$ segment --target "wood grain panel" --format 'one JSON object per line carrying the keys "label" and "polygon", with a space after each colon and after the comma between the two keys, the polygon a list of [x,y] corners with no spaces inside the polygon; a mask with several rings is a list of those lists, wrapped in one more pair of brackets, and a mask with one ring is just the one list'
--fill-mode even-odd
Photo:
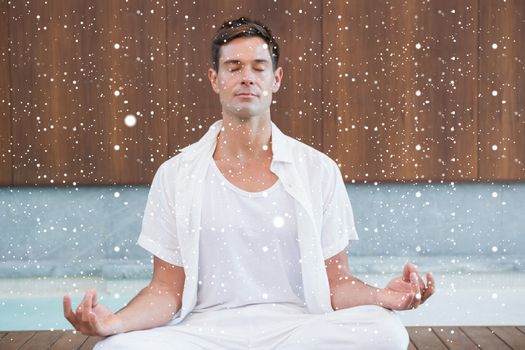
{"label": "wood grain panel", "polygon": [[488,350],[509,350],[512,349],[508,346],[499,338],[487,327],[465,326],[460,329],[480,348]]}
{"label": "wood grain panel", "polygon": [[479,54],[480,58],[479,73],[479,117],[480,123],[479,146],[479,167],[481,180],[525,180],[525,16],[525,2],[518,0],[510,1],[480,1],[480,35]]}
{"label": "wood grain panel", "polygon": [[52,350],[78,349],[81,345],[85,343],[89,336],[84,335],[77,331],[64,331],[62,335],[57,340],[57,341],[52,344],[49,349]]}
{"label": "wood grain panel", "polygon": [[[167,154],[166,106],[165,27],[165,12],[164,1],[151,2],[133,1],[98,1],[13,2],[10,9],[11,55],[11,66],[13,81],[13,132],[15,139],[13,164],[15,185],[30,184],[106,184],[149,183],[155,170]],[[133,127],[127,127],[123,121],[127,114],[135,115],[138,123]]]}
{"label": "wood grain panel", "polygon": [[79,350],[92,350],[96,343],[103,339],[104,338],[100,337],[90,336],[85,343],[83,343]]}
{"label": "wood grain panel", "polygon": [[[41,350],[42,348],[47,349],[49,344],[53,344],[58,338],[60,338],[63,332],[61,331],[50,331],[48,332],[36,332],[34,336],[33,336],[18,349],[21,350]],[[41,346],[45,344],[45,347]]]}
{"label": "wood grain panel", "polygon": [[[29,2],[0,0],[0,11],[7,20],[0,24],[0,185],[148,184],[160,163],[203,135],[212,122],[220,118],[221,107],[206,78],[210,61],[210,40],[223,20],[246,15],[263,21],[272,28],[281,46],[281,63],[285,72],[282,88],[273,98],[272,118],[283,131],[331,155],[341,166],[346,181],[508,181],[525,179],[525,48],[523,43],[525,2],[516,0],[503,2],[467,0],[458,5],[457,1],[407,2],[397,1],[386,3],[358,0],[344,2],[327,0],[283,2],[232,1],[198,2],[130,1],[75,1]],[[137,126],[128,127],[122,122],[128,113],[137,116]]]}
{"label": "wood grain panel", "polygon": [[173,3],[168,8],[169,83],[170,137],[170,155],[174,154],[183,147],[198,140],[205,132],[212,122],[221,118],[221,108],[218,97],[211,88],[206,72],[211,65],[211,41],[216,31],[225,20],[245,16],[257,19],[269,26],[277,40],[281,50],[280,64],[284,70],[283,84],[280,91],[274,95],[275,103],[272,107],[272,120],[286,133],[319,149],[322,149],[321,90],[321,1],[263,2],[253,1],[222,1],[198,3],[187,2]]}
{"label": "wood grain panel", "polygon": [[409,342],[408,350],[418,350],[412,342]]}
{"label": "wood grain panel", "polygon": [[10,94],[10,74],[9,61],[10,57],[9,52],[8,38],[9,22],[9,8],[6,0],[0,0],[0,17],[4,19],[0,24],[0,186],[10,185],[12,180],[11,145],[11,118],[10,107],[11,103]]}
{"label": "wood grain panel", "polygon": [[[445,326],[421,327],[408,326],[407,330],[410,336],[409,350],[426,349],[470,349],[473,344],[479,344],[474,348],[502,350],[511,348],[501,340],[500,335],[507,341],[513,344],[512,349],[523,349],[523,341],[525,335],[517,329],[524,327],[502,326],[449,327]],[[75,350],[90,350],[103,338],[92,336],[87,337],[69,329],[64,331],[35,331],[23,332],[17,331],[4,333],[0,331],[0,346],[1,350],[25,348],[31,344],[37,346],[38,349]],[[461,328],[465,328],[468,338]],[[452,334],[450,330],[458,331]],[[496,331],[491,333],[490,328]]]}
{"label": "wood grain panel", "polygon": [[324,139],[325,151],[340,162],[345,179],[359,181],[468,180],[477,178],[476,94],[477,1],[463,1],[460,6],[456,1],[406,2],[397,1],[386,3],[362,0],[344,2],[325,1],[323,16],[323,63]]}
{"label": "wood grain panel", "polygon": [[34,336],[38,332],[32,331],[14,331],[12,332],[8,332],[5,336],[0,339],[0,349],[5,350],[14,350],[18,349],[22,346]]}
{"label": "wood grain panel", "polygon": [[430,327],[411,327],[407,329],[411,341],[418,350],[422,350],[426,349],[431,350],[447,350],[447,348],[440,340]]}
{"label": "wood grain panel", "polygon": [[517,327],[501,326],[491,326],[489,329],[513,349],[525,349],[525,337],[521,331]]}
{"label": "wood grain panel", "polygon": [[474,343],[463,333],[459,327],[440,327],[434,326],[433,329],[434,332],[449,349],[454,350],[475,350],[479,348]]}

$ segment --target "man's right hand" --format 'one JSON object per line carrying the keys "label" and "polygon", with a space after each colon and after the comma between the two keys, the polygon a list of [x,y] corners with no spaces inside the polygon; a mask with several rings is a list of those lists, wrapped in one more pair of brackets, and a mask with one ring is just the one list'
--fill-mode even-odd
{"label": "man's right hand", "polygon": [[65,295],[63,299],[64,316],[73,326],[77,330],[85,335],[96,336],[108,336],[123,332],[123,323],[121,319],[105,306],[97,302],[97,290],[91,287],[86,293],[82,301],[77,308],[75,312],[72,311],[71,304],[71,298],[69,295]]}

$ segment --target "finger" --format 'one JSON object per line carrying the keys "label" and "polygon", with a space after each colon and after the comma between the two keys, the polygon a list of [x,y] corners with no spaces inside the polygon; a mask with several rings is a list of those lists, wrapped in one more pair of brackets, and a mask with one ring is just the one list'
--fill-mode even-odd
{"label": "finger", "polygon": [[427,280],[427,288],[424,290],[422,298],[422,304],[427,299],[434,293],[435,289],[435,283],[433,277],[433,276],[429,271],[426,276]]}
{"label": "finger", "polygon": [[413,308],[417,308],[421,302],[422,297],[417,274],[416,272],[412,272],[410,275],[411,281],[412,292],[416,294],[414,294],[414,299],[412,305]]}
{"label": "finger", "polygon": [[92,309],[93,291],[91,289],[87,291],[86,296],[83,303],[83,307],[82,320],[85,322],[89,323],[89,315],[92,311]]}
{"label": "finger", "polygon": [[92,306],[93,308],[97,306],[98,303],[97,298],[98,298],[96,289],[93,288],[92,291],[93,295],[92,293],[92,301],[91,299]]}
{"label": "finger", "polygon": [[78,319],[82,322],[88,322],[87,313],[88,315],[89,310],[87,310],[87,305],[88,301],[91,297],[91,294],[89,289],[85,294],[76,311],[77,315],[77,319]]}
{"label": "finger", "polygon": [[426,291],[426,286],[423,279],[419,274],[419,273],[416,272],[418,280],[419,286],[421,291]]}
{"label": "finger", "polygon": [[433,294],[435,293],[435,280],[433,274],[430,272],[428,272],[426,276],[427,280],[427,288],[425,291],[423,296],[422,301],[423,302],[427,299]]}
{"label": "finger", "polygon": [[103,335],[101,331],[102,329],[101,325],[97,316],[94,312],[90,312],[88,315],[89,319],[90,327],[94,333],[95,335],[99,336]]}
{"label": "finger", "polygon": [[87,297],[88,297],[88,293],[86,293],[82,299],[77,307],[75,312],[77,317],[77,319],[82,320],[82,316],[84,308],[85,308],[84,305],[85,302]]}
{"label": "finger", "polygon": [[71,305],[71,299],[69,295],[65,295],[63,299],[63,303],[64,317],[73,325],[76,330],[77,328],[78,321],[72,310]]}
{"label": "finger", "polygon": [[404,269],[404,276],[406,276],[406,282],[410,282],[410,274],[414,272],[417,274],[418,273],[416,265],[415,265],[411,263],[406,263]]}
{"label": "finger", "polygon": [[404,266],[403,271],[403,281],[408,282],[410,282],[411,265],[410,263],[406,263]]}
{"label": "finger", "polygon": [[408,271],[409,269],[410,273],[414,273],[415,272],[417,276],[420,288],[422,291],[425,287],[425,284],[423,280],[419,274],[418,269],[417,271],[417,266],[411,263],[407,263],[408,267]]}

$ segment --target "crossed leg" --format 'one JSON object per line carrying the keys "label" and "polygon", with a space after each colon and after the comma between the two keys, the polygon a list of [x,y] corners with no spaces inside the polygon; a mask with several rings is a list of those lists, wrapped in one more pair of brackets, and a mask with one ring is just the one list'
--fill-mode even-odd
{"label": "crossed leg", "polygon": [[394,312],[377,306],[365,305],[323,314],[310,314],[302,308],[296,306],[268,305],[254,305],[241,308],[191,315],[180,324],[154,328],[149,330],[130,332],[109,337],[96,344],[94,350],[146,349],[151,348],[160,350],[195,349],[203,350],[212,349],[248,349],[267,350],[271,349],[286,350],[373,349],[406,350],[409,342],[407,331],[398,317]]}
{"label": "crossed leg", "polygon": [[371,349],[378,350],[385,349],[394,350],[401,349],[406,350],[409,342],[408,333],[397,315],[393,312],[378,306],[365,305],[316,316],[310,321],[296,328],[277,348],[281,350],[336,349]]}

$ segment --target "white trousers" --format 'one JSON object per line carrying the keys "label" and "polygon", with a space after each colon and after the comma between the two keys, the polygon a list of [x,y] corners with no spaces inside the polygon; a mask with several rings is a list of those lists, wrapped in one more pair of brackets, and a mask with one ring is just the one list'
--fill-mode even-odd
{"label": "white trousers", "polygon": [[298,306],[286,304],[258,304],[238,308],[198,313],[191,313],[180,324],[163,326],[146,330],[129,332],[108,337],[98,342],[94,348],[95,350],[146,349],[167,350],[220,349],[261,349],[300,350],[313,349],[317,350],[330,349],[373,349],[406,350],[409,342],[407,331],[395,313],[381,307],[369,305],[355,307],[324,314],[311,314],[305,309]]}

